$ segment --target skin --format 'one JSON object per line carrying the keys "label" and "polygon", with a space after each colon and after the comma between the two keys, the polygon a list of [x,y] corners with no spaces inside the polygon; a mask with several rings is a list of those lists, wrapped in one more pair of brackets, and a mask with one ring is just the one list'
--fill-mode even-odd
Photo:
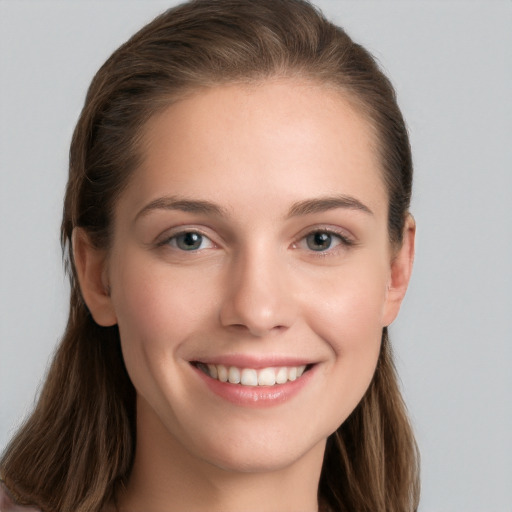
{"label": "skin", "polygon": [[[188,511],[317,510],[317,489],[326,439],[349,415],[361,399],[372,378],[378,358],[382,329],[395,319],[408,284],[414,251],[414,222],[408,218],[402,248],[391,248],[387,230],[387,197],[370,125],[337,90],[296,79],[277,79],[251,85],[224,85],[189,95],[149,121],[144,132],[144,160],[120,198],[115,211],[113,243],[108,253],[92,248],[84,232],[75,231],[74,248],[82,293],[96,322],[105,326],[118,323],[126,366],[137,391],[137,445],[134,466],[128,486],[118,499],[120,510]],[[306,384],[285,401],[264,408],[235,404],[211,392],[190,362],[241,356],[256,358],[303,358],[313,365]],[[169,207],[168,198],[214,203],[219,211],[185,211]],[[203,238],[198,250],[181,250],[179,232],[198,232]],[[333,232],[322,250],[312,250],[312,233]],[[321,203],[317,201],[342,196],[346,203]]]}

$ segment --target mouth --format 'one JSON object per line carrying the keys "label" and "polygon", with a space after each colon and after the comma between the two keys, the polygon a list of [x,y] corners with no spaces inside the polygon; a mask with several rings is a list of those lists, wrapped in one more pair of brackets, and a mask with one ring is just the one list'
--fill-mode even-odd
{"label": "mouth", "polygon": [[313,365],[268,367],[259,369],[249,368],[243,368],[219,364],[208,364],[197,361],[190,363],[209,377],[224,383],[235,384],[251,387],[265,386],[270,387],[295,381],[303,376],[303,374],[310,370]]}

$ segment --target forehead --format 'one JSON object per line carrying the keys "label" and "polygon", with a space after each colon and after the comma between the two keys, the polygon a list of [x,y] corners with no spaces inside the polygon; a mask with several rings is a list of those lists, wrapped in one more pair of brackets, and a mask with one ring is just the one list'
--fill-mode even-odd
{"label": "forehead", "polygon": [[364,195],[377,211],[386,195],[382,179],[372,126],[343,93],[335,88],[310,82],[287,78],[263,81],[258,83],[222,85],[194,92],[171,105],[148,121],[143,131],[142,162],[132,178],[128,193],[138,206],[163,194],[186,194],[201,199],[226,201],[226,197],[234,204],[237,199],[269,202],[272,197],[286,209],[286,200],[296,201],[308,196],[341,194]]}

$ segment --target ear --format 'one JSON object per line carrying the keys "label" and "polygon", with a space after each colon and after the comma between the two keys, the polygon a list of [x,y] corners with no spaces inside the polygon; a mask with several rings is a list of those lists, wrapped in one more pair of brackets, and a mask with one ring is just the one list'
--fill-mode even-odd
{"label": "ear", "polygon": [[117,324],[117,318],[113,306],[110,295],[107,271],[107,264],[106,251],[95,248],[90,241],[88,236],[84,230],[80,228],[74,228],[72,238],[74,261],[77,273],[78,280],[83,298],[88,308],[96,323],[105,327]]}
{"label": "ear", "polygon": [[393,322],[398,314],[402,301],[406,293],[412,271],[415,249],[415,239],[416,225],[413,217],[409,214],[405,222],[402,245],[395,254],[391,262],[391,269],[383,318],[383,326],[388,326]]}

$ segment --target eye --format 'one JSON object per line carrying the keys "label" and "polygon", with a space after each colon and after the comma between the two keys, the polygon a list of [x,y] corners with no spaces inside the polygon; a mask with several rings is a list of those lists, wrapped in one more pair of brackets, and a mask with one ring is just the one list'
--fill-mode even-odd
{"label": "eye", "polygon": [[196,251],[213,247],[213,242],[209,238],[202,234],[194,231],[186,231],[172,236],[164,241],[162,245],[166,244],[183,251]]}
{"label": "eye", "polygon": [[308,249],[315,251],[324,251],[330,249],[334,244],[339,242],[331,233],[325,232],[315,232],[306,236],[305,240],[307,245]]}
{"label": "eye", "polygon": [[301,239],[296,245],[296,247],[319,253],[326,252],[335,248],[340,245],[347,246],[353,245],[353,242],[349,239],[341,234],[327,230],[316,230],[311,232]]}

